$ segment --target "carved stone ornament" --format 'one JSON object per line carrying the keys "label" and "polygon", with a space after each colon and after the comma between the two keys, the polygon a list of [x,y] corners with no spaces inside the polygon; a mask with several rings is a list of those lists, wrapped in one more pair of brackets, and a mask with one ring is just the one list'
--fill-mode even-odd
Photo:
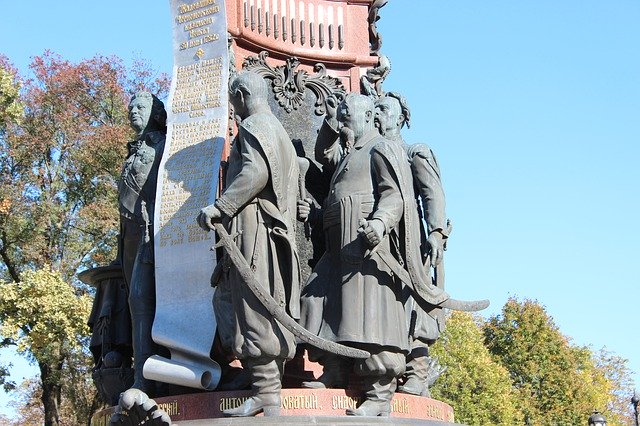
{"label": "carved stone ornament", "polygon": [[379,10],[388,3],[388,0],[375,0],[370,4],[369,9],[368,21],[369,27],[369,40],[371,52],[369,52],[373,55],[377,55],[381,49],[382,43],[382,37],[377,30],[377,22],[380,18],[379,14]]}
{"label": "carved stone ornament", "polygon": [[301,63],[297,57],[289,57],[284,65],[273,67],[266,63],[268,51],[261,51],[258,56],[247,57],[243,64],[243,69],[255,72],[266,78],[272,80],[271,85],[277,101],[288,113],[299,108],[303,103],[305,96],[306,89],[310,89],[316,96],[315,108],[314,113],[320,117],[326,113],[326,99],[333,95],[342,100],[346,93],[345,89],[339,79],[326,75],[326,68],[324,64],[318,62],[314,67],[315,74],[311,75],[303,70],[296,70]]}

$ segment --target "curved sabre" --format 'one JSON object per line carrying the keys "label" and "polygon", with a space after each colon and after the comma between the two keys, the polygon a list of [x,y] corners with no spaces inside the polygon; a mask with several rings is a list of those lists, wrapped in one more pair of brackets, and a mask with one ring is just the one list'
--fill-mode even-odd
{"label": "curved sabre", "polygon": [[365,359],[370,357],[370,353],[366,351],[350,347],[324,339],[312,333],[300,325],[274,300],[272,296],[259,285],[255,276],[242,254],[222,224],[213,222],[213,225],[219,237],[221,245],[225,248],[230,259],[238,271],[244,282],[251,291],[274,318],[297,337],[304,342],[326,351],[343,356],[352,358]]}

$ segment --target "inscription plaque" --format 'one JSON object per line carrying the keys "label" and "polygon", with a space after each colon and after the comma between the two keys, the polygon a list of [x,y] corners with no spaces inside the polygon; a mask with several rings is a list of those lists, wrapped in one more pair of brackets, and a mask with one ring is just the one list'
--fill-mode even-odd
{"label": "inscription plaque", "polygon": [[[282,389],[281,416],[305,416],[309,424],[315,424],[312,417],[317,416],[342,417],[346,422],[345,409],[354,408],[363,400],[364,395],[354,391],[346,391],[342,389]],[[232,391],[220,392],[217,391],[160,398],[155,399],[159,406],[171,415],[172,420],[177,423],[207,419],[217,419],[223,416],[221,411],[238,407],[250,397],[252,391]],[[396,393],[392,401],[390,414],[391,418],[386,424],[398,424],[393,419],[412,419],[416,420],[415,424],[423,424],[418,421],[423,420],[424,424],[431,425],[437,424],[430,421],[439,421],[438,425],[450,425],[454,420],[453,409],[446,403],[428,398],[413,395]],[[105,418],[108,419],[113,408],[96,413],[92,420],[91,426],[102,426]],[[365,420],[356,424],[368,424]]]}
{"label": "inscription plaque", "polygon": [[213,203],[217,192],[219,166],[227,129],[228,105],[227,83],[228,75],[227,29],[224,0],[170,0],[173,22],[174,58],[173,77],[169,100],[167,137],[164,154],[160,166],[154,223],[155,241],[156,311],[152,334],[154,341],[168,349],[171,354],[170,359],[154,355],[145,363],[144,374],[146,378],[179,385],[210,390],[216,387],[220,378],[220,366],[209,357],[215,333],[216,325],[212,304],[213,290],[210,285],[210,276],[215,265],[215,253],[209,249],[214,243],[212,233],[207,234],[198,227],[195,219],[201,207]]}

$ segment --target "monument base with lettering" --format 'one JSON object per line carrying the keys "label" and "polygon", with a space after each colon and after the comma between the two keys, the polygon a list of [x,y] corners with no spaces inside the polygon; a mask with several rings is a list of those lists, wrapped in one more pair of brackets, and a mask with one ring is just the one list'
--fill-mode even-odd
{"label": "monument base with lettering", "polygon": [[[360,393],[349,390],[337,389],[282,389],[282,407],[281,416],[265,418],[260,415],[254,418],[255,424],[305,424],[345,424],[352,425],[379,424],[452,425],[454,420],[453,408],[446,403],[425,397],[396,393],[393,400],[390,418],[361,418],[345,415],[345,409],[358,406],[361,397]],[[251,395],[251,391],[216,391],[157,398],[155,399],[160,409],[164,410],[171,418],[173,423],[179,425],[192,425],[215,424],[233,425],[246,424],[247,418],[223,418],[222,410],[234,408],[241,404]],[[108,425],[113,408],[98,411],[92,418],[91,426]]]}

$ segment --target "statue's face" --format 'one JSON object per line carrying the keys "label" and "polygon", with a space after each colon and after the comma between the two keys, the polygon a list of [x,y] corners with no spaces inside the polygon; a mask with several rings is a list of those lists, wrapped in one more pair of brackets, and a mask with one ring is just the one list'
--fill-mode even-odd
{"label": "statue's face", "polygon": [[401,114],[401,109],[399,101],[392,97],[383,97],[376,104],[375,119],[381,134],[384,135],[398,128],[401,124],[400,116]]}
{"label": "statue's face", "polygon": [[337,113],[337,120],[345,127],[353,131],[356,140],[364,134],[365,126],[365,111],[359,110],[356,105],[355,98],[348,97],[338,106]]}
{"label": "statue's face", "polygon": [[242,119],[246,118],[247,113],[245,100],[243,96],[239,90],[233,92],[229,91],[229,100],[233,107],[235,115]]}
{"label": "statue's face", "polygon": [[129,118],[131,127],[139,133],[145,129],[149,123],[152,111],[152,99],[144,97],[136,97],[129,103]]}

